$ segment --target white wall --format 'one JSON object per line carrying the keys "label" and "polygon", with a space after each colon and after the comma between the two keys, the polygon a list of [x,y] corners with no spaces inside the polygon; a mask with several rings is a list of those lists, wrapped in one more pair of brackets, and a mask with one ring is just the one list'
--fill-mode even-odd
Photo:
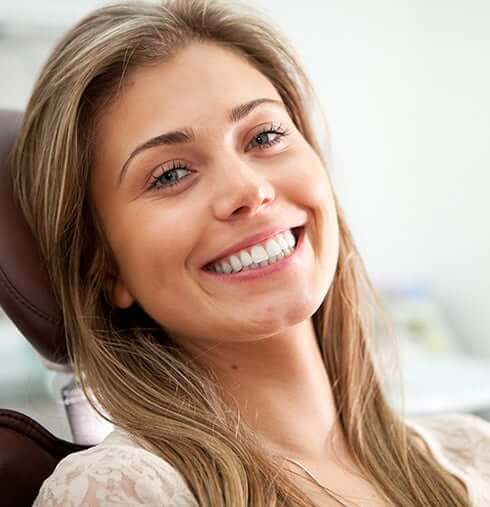
{"label": "white wall", "polygon": [[[269,12],[298,48],[325,108],[329,124],[332,156],[331,167],[335,185],[370,274],[379,285],[416,279],[428,282],[454,328],[469,348],[490,355],[490,233],[487,221],[490,217],[490,147],[490,3],[484,0],[397,0],[330,0],[326,1],[256,0],[255,4]],[[42,5],[34,0],[15,3],[6,8],[1,0],[0,20],[6,20],[7,37],[0,40],[0,73],[10,79],[0,79],[0,107],[24,107],[35,75],[59,31],[103,1],[65,2],[43,1]],[[37,28],[29,27],[31,20],[36,20]],[[9,27],[17,26],[13,35]]]}

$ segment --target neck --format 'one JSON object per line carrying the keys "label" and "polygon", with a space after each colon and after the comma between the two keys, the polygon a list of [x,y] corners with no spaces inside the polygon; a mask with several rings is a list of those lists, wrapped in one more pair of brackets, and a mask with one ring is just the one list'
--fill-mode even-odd
{"label": "neck", "polygon": [[255,430],[265,447],[276,454],[308,462],[322,461],[333,452],[339,450],[338,443],[343,447],[343,435],[335,421],[336,409],[331,386],[316,338],[312,320],[308,319],[278,335],[254,341],[244,342],[222,341],[209,347],[209,354],[200,349],[200,360],[211,363],[218,377],[226,398],[237,405],[242,418]]}

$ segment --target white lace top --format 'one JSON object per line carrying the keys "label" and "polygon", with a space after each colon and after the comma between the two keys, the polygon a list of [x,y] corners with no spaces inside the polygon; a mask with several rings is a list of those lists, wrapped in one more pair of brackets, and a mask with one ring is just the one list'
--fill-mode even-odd
{"label": "white lace top", "polygon": [[[32,507],[76,507],[80,506],[97,507],[146,506],[171,507],[198,507],[198,503],[188,487],[182,475],[166,461],[142,448],[120,429],[115,429],[99,444],[89,449],[71,454],[60,461],[52,474],[43,484]],[[490,423],[481,418],[466,414],[445,414],[419,418],[411,418],[406,421],[425,441],[442,466],[465,483],[469,492],[471,507],[490,507]]]}

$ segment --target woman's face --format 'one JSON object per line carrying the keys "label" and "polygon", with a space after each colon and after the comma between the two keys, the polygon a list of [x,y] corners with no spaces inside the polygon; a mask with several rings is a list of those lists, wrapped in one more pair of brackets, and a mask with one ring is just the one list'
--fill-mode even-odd
{"label": "woman's face", "polygon": [[[98,124],[95,164],[91,177],[90,191],[117,262],[119,271],[112,294],[114,304],[125,309],[135,301],[176,340],[247,341],[278,334],[307,319],[318,309],[330,286],[337,265],[339,237],[337,219],[329,181],[321,161],[291,120],[278,93],[270,82],[244,59],[218,45],[194,43],[163,64],[138,68],[127,74],[119,94],[102,115]],[[305,223],[304,243],[291,259],[287,267],[263,277],[239,282],[204,271],[202,267],[239,242],[272,226],[294,227]],[[258,99],[268,99],[233,120],[229,119],[232,109]],[[272,128],[289,134],[259,134]],[[185,134],[163,135],[176,130],[185,130]]]}

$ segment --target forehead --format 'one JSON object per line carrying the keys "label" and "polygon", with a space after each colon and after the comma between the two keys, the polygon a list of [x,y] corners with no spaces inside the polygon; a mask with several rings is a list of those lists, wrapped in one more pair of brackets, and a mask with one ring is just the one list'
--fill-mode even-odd
{"label": "forehead", "polygon": [[240,55],[229,49],[211,43],[194,43],[180,51],[167,62],[149,66],[139,67],[128,73],[118,95],[101,115],[97,129],[98,149],[107,150],[113,145],[126,145],[129,152],[135,145],[163,132],[185,126],[191,126],[197,131],[219,129],[225,125],[229,110],[237,105],[259,97],[281,99],[271,82]]}

